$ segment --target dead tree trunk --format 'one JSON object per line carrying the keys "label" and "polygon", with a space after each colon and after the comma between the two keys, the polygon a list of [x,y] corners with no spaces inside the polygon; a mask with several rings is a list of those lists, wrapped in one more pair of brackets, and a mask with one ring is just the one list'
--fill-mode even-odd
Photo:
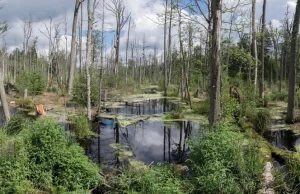
{"label": "dead tree trunk", "polygon": [[76,63],[76,32],[78,16],[78,12],[81,4],[83,1],[84,0],[76,0],[75,8],[74,10],[74,14],[72,30],[72,34],[71,51],[71,61],[69,69],[69,73],[68,88],[68,95],[71,95],[73,86],[74,75],[75,71]]}
{"label": "dead tree trunk", "polygon": [[92,35],[94,19],[94,13],[96,8],[97,2],[97,0],[94,0],[92,9],[91,6],[91,0],[88,0],[87,4],[88,20],[88,25],[87,40],[87,44],[86,67],[86,85],[87,89],[86,93],[87,97],[87,117],[90,121],[91,119],[91,89],[90,82],[91,84],[90,75],[89,69],[92,64]]}
{"label": "dead tree trunk", "polygon": [[258,66],[257,48],[256,35],[256,0],[252,0],[252,55],[255,60],[255,64],[254,77],[254,95],[256,95],[257,83]]}
{"label": "dead tree trunk", "polygon": [[129,22],[127,35],[126,50],[126,67],[125,78],[127,84],[128,81],[128,55],[129,43],[130,35],[131,21],[131,17],[129,17]]}
{"label": "dead tree trunk", "polygon": [[165,98],[167,95],[167,63],[166,65],[167,61],[167,50],[166,45],[167,47],[166,43],[167,27],[167,8],[168,0],[166,0],[165,3],[165,13],[164,30],[164,94]]}
{"label": "dead tree trunk", "polygon": [[260,77],[260,88],[259,86],[260,97],[262,101],[263,105],[264,103],[264,64],[265,50],[264,52],[265,46],[265,27],[266,23],[265,19],[266,11],[266,0],[264,0],[263,5],[262,23],[261,36],[261,55],[260,60],[261,60]]}
{"label": "dead tree trunk", "polygon": [[212,47],[212,57],[211,78],[210,103],[209,122],[209,124],[213,124],[217,122],[220,122],[221,118],[220,86],[221,82],[220,77],[221,79],[221,71],[220,50],[221,35],[222,15],[222,0],[216,0],[212,2],[213,26]]}
{"label": "dead tree trunk", "polygon": [[290,60],[289,79],[289,93],[288,98],[287,117],[287,121],[293,123],[295,122],[295,91],[296,75],[296,71],[297,67],[296,63],[297,51],[297,37],[299,32],[300,12],[300,0],[297,0],[296,12],[295,13],[293,24],[292,37],[290,55]]}
{"label": "dead tree trunk", "polygon": [[5,118],[5,119],[7,123],[10,119],[10,113],[8,104],[6,99],[6,95],[4,85],[4,78],[3,71],[0,71],[0,92],[1,102]]}

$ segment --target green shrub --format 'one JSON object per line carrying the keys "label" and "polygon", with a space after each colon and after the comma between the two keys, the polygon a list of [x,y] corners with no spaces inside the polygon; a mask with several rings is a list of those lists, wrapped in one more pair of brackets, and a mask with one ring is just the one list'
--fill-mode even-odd
{"label": "green shrub", "polygon": [[[80,105],[85,106],[86,106],[87,102],[86,87],[86,79],[84,75],[81,75],[77,77],[76,76],[72,92],[72,101],[75,102]],[[99,96],[98,97],[99,92],[97,79],[93,77],[95,76],[92,73],[91,78],[91,104],[94,106],[96,106],[98,102]]]}
{"label": "green shrub", "polygon": [[91,133],[88,119],[87,118],[85,115],[81,115],[79,116],[72,116],[68,117],[68,119],[70,122],[72,126],[72,130],[74,131],[76,138],[81,139],[86,139],[90,137],[91,135]]}
{"label": "green shrub", "polygon": [[228,123],[237,123],[239,120],[241,116],[241,106],[237,100],[237,99],[230,97],[228,93],[222,95],[222,103],[223,101],[222,108],[222,116],[223,122]]}
{"label": "green shrub", "polygon": [[24,116],[20,115],[18,115],[11,117],[11,118],[8,123],[6,123],[4,127],[4,131],[9,135],[16,135],[20,133],[23,129],[24,128],[28,121]]}
{"label": "green shrub", "polygon": [[0,169],[0,193],[18,193],[22,194],[29,193],[33,189],[33,185],[32,181],[28,180],[29,175],[30,177],[29,160],[29,155],[25,147],[25,144],[23,138],[17,137],[9,137],[5,135],[3,130],[0,130],[0,164],[1,162]]}
{"label": "green shrub", "polygon": [[16,105],[20,107],[21,108],[22,108],[26,109],[31,110],[35,108],[34,101],[33,103],[32,99],[28,98],[24,99],[20,99],[16,100]]}
{"label": "green shrub", "polygon": [[189,154],[193,175],[192,179],[196,189],[195,193],[255,193],[259,187],[261,177],[263,170],[263,162],[259,154],[259,148],[255,146],[254,140],[248,139],[247,144],[243,144],[244,140],[244,136],[234,128],[226,125],[221,125],[218,131],[211,131],[204,135],[200,135],[191,140],[191,151]]}
{"label": "green shrub", "polygon": [[193,106],[193,113],[196,114],[204,115],[208,115],[209,111],[210,104],[209,100],[204,100],[206,101],[202,101],[197,104]]}
{"label": "green shrub", "polygon": [[176,108],[178,109],[172,111],[168,114],[165,116],[166,121],[167,120],[170,119],[180,119],[184,118],[183,111],[184,110],[180,107]]}
{"label": "green shrub", "polygon": [[132,166],[122,170],[125,172],[118,176],[114,176],[109,179],[109,182],[112,187],[112,193],[122,193],[126,194],[127,193],[158,194],[168,194],[172,193],[173,194],[192,193],[193,187],[189,182],[189,180],[174,172],[172,165],[166,164],[160,164],[156,165],[151,168],[142,164],[139,164],[139,167],[131,165]]}
{"label": "green shrub", "polygon": [[254,127],[257,132],[261,134],[262,134],[266,131],[269,126],[270,122],[270,113],[268,109],[259,109],[256,115],[255,114],[254,123]]}
{"label": "green shrub", "polygon": [[37,120],[30,124],[26,124],[21,132],[16,136],[10,137],[6,136],[2,130],[0,130],[0,189],[0,193],[34,193],[40,190],[50,193],[63,193],[81,190],[86,190],[97,187],[101,182],[99,171],[97,165],[89,161],[88,157],[84,155],[84,150],[78,145],[71,142],[66,138],[64,129],[55,122],[47,120]]}
{"label": "green shrub", "polygon": [[276,93],[272,93],[265,96],[266,97],[272,101],[283,101],[287,102],[288,98],[288,93],[286,92],[274,92]]}
{"label": "green shrub", "polygon": [[55,87],[51,87],[53,88],[47,88],[47,92],[53,92],[53,93],[57,92],[57,88]]}
{"label": "green shrub", "polygon": [[30,161],[31,179],[36,188],[43,188],[47,190],[51,189],[51,186],[58,187],[58,186],[66,188],[69,191],[74,191],[80,189],[87,189],[92,188],[99,184],[100,180],[99,170],[97,166],[89,161],[88,157],[84,155],[84,151],[79,145],[70,143],[66,140],[64,128],[51,121],[46,120],[37,120],[31,125],[29,125],[20,133],[24,136],[26,148],[29,154]]}
{"label": "green shrub", "polygon": [[257,113],[256,103],[254,102],[244,101],[241,105],[241,115],[242,117],[246,117],[249,121],[253,122],[254,119]]}
{"label": "green shrub", "polygon": [[19,92],[23,93],[25,89],[28,89],[29,94],[33,95],[37,95],[42,93],[45,91],[46,87],[46,80],[42,72],[35,71],[31,72],[27,71],[24,71],[19,73],[16,79],[16,86]]}

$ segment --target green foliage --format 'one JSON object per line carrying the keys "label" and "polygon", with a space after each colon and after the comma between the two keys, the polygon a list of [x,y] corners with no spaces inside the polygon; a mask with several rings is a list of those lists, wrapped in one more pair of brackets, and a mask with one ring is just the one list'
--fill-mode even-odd
{"label": "green foliage", "polygon": [[23,98],[16,100],[17,107],[18,106],[20,106],[18,107],[30,110],[34,109],[35,106],[33,101],[31,100],[33,99],[27,98],[24,99]]}
{"label": "green foliage", "polygon": [[42,72],[36,71],[28,72],[30,71],[24,71],[19,73],[16,79],[16,86],[18,90],[19,91],[24,92],[25,89],[28,89],[29,94],[33,95],[37,95],[42,93],[45,91],[46,87],[46,80]]}
{"label": "green foliage", "polygon": [[90,137],[91,135],[91,133],[88,119],[87,118],[85,115],[81,115],[77,116],[72,116],[68,117],[68,120],[71,122],[72,128],[74,131],[76,138],[81,139],[86,139]]}
{"label": "green foliage", "polygon": [[152,194],[168,194],[172,193],[173,194],[192,193],[193,187],[189,182],[189,181],[180,175],[174,172],[172,165],[166,164],[160,164],[156,165],[151,168],[148,167],[143,164],[139,163],[139,164],[132,165],[123,169],[123,173],[118,176],[114,176],[109,179],[109,182],[112,187],[112,193],[122,193],[127,194],[131,193]]}
{"label": "green foliage", "polygon": [[[85,106],[86,106],[87,102],[86,87],[86,77],[82,74],[75,78],[75,80],[72,92],[72,97],[73,95],[72,101],[75,102],[80,105]],[[99,96],[98,97],[99,91],[98,86],[98,82],[94,74],[95,73],[91,73],[91,103],[94,107],[95,106],[97,105]]]}
{"label": "green foliage", "polygon": [[253,68],[254,64],[255,64],[254,61],[255,61],[250,52],[245,51],[245,50],[238,47],[231,47],[229,51],[228,72],[229,76],[232,77],[239,77],[243,79],[247,79],[248,71],[249,73],[249,68]]}
{"label": "green foliage", "polygon": [[209,111],[209,109],[210,103],[208,99],[204,100],[206,101],[202,101],[195,105],[193,105],[193,113],[196,114],[204,115],[208,115]]}
{"label": "green foliage", "polygon": [[47,120],[38,120],[24,126],[22,131],[16,136],[8,137],[0,130],[0,163],[0,193],[33,193],[38,190],[42,190],[48,193],[63,193],[80,190],[87,190],[95,187],[99,185],[101,181],[97,165],[89,161],[88,157],[84,155],[83,149],[78,145],[67,140],[64,129],[54,122]]}
{"label": "green foliage", "polygon": [[270,124],[270,113],[268,109],[259,109],[256,115],[255,116],[254,121],[254,125],[255,131],[256,129],[258,133],[262,134],[266,131]]}
{"label": "green foliage", "polygon": [[238,122],[241,115],[240,106],[239,101],[238,103],[237,99],[230,97],[229,93],[228,92],[222,95],[222,97],[223,106],[222,107],[222,118],[225,124],[226,123],[234,123]]}
{"label": "green foliage", "polygon": [[165,116],[165,118],[166,120],[171,119],[180,119],[184,118],[183,111],[184,110],[180,107],[177,107],[176,109],[172,111],[168,114]]}
{"label": "green foliage", "polygon": [[53,88],[47,88],[47,92],[51,92],[56,93],[57,92],[57,88],[55,87],[51,87]]}
{"label": "green foliage", "polygon": [[27,178],[30,176],[29,161],[30,161],[28,152],[27,152],[23,138],[17,137],[9,137],[5,135],[3,130],[0,130],[0,164],[1,162],[0,169],[0,193],[11,193],[22,194],[29,193],[33,188],[33,183]]}
{"label": "green foliage", "polygon": [[193,181],[196,189],[195,193],[256,193],[259,186],[261,175],[263,171],[263,162],[259,155],[259,148],[255,146],[255,141],[251,139],[244,141],[243,135],[234,128],[226,125],[221,125],[217,131],[211,131],[204,135],[201,135],[193,139],[191,143],[191,152],[189,153],[189,157],[192,163]]}
{"label": "green foliage", "polygon": [[8,123],[5,124],[4,128],[3,128],[5,132],[9,135],[16,135],[20,133],[23,129],[27,123],[28,121],[29,120],[24,117],[24,116],[20,115],[18,115],[11,117],[11,118]]}
{"label": "green foliage", "polygon": [[273,92],[265,96],[266,97],[272,101],[283,101],[287,102],[288,98],[288,93],[286,92]]}

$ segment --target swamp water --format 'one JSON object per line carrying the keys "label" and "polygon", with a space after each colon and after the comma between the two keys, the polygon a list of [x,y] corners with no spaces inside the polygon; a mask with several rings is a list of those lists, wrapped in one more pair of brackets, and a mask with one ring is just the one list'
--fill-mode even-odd
{"label": "swamp water", "polygon": [[293,151],[297,151],[296,147],[300,144],[300,136],[299,134],[295,134],[292,130],[291,131],[288,125],[286,125],[283,119],[276,119],[271,122],[270,130],[269,130],[264,133],[264,136],[266,139],[268,141],[274,146],[280,149],[285,150]]}
{"label": "swamp water", "polygon": [[[198,123],[187,121],[166,122],[156,118],[163,116],[167,112],[174,110],[179,106],[175,103],[166,101],[166,99],[153,99],[134,103],[125,103],[125,105],[117,107],[107,107],[106,112],[112,116],[119,116],[129,119],[133,116],[140,115],[147,115],[151,118],[126,126],[128,127],[120,127],[115,119],[109,118],[100,118],[97,122],[95,131],[99,134],[99,137],[93,138],[80,143],[84,148],[88,156],[95,162],[103,162],[101,163],[112,165],[120,162],[120,158],[133,158],[145,162],[145,164],[151,164],[164,161],[169,162],[184,162],[186,159],[186,154],[189,149],[187,145],[188,137],[194,134],[201,127]],[[68,128],[70,126],[63,125]]]}

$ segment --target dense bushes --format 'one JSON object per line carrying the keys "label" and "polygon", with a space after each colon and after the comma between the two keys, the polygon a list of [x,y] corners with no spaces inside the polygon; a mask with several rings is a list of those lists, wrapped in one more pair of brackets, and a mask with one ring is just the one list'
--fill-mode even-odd
{"label": "dense bushes", "polygon": [[45,91],[46,87],[46,80],[41,72],[35,71],[31,72],[27,71],[24,71],[19,73],[16,79],[16,86],[18,90],[19,91],[23,93],[25,89],[28,89],[29,94],[33,95],[37,95],[42,93]]}
{"label": "dense bushes", "polygon": [[[86,85],[86,79],[84,75],[79,75],[79,76],[75,78],[75,80],[72,92],[72,97],[73,95],[72,101],[76,102],[77,104],[85,106],[87,104]],[[99,95],[98,97],[98,95],[99,93],[97,85],[98,85],[96,77],[95,79],[93,73],[91,76],[91,103],[94,107],[98,102]]]}
{"label": "dense bushes", "polygon": [[87,190],[95,187],[100,184],[100,179],[99,170],[96,164],[91,163],[80,146],[67,140],[64,129],[55,123],[50,121],[40,120],[34,122],[29,125],[25,125],[23,129],[18,135],[9,137],[0,130],[0,163],[0,193],[34,193],[39,190],[51,193],[62,193],[79,190]]}
{"label": "dense bushes", "polygon": [[254,127],[256,131],[257,129],[257,132],[261,134],[265,132],[269,126],[270,122],[270,113],[268,109],[259,109],[256,115],[255,114],[254,123]]}
{"label": "dense bushes", "polygon": [[109,179],[109,182],[113,189],[113,193],[122,193],[127,194],[125,193],[160,194],[171,194],[192,193],[193,187],[188,180],[179,174],[175,173],[172,165],[166,164],[159,164],[154,166],[150,168],[143,164],[138,163],[130,166],[125,169],[123,169],[124,173],[118,176],[114,176]]}
{"label": "dense bushes", "polygon": [[244,136],[240,133],[235,131],[233,127],[226,126],[222,125],[216,132],[209,132],[205,135],[194,138],[191,143],[191,151],[189,155],[190,159],[192,162],[193,181],[196,189],[195,193],[256,193],[259,186],[260,180],[263,170],[263,164],[260,158],[258,148],[252,140],[244,141]]}
{"label": "dense bushes", "polygon": [[288,98],[288,93],[286,92],[272,92],[272,93],[265,96],[269,96],[266,98],[268,98],[272,101],[283,101],[287,102]]}
{"label": "dense bushes", "polygon": [[202,101],[193,106],[193,113],[198,114],[204,115],[208,115],[209,111],[209,109],[210,103],[208,99],[204,101]]}
{"label": "dense bushes", "polygon": [[69,120],[72,127],[73,128],[71,128],[74,133],[76,137],[76,138],[81,139],[85,139],[90,137],[91,136],[91,132],[89,128],[90,128],[88,119],[87,118],[85,115],[80,115],[82,116],[72,116],[68,117],[68,121]]}

